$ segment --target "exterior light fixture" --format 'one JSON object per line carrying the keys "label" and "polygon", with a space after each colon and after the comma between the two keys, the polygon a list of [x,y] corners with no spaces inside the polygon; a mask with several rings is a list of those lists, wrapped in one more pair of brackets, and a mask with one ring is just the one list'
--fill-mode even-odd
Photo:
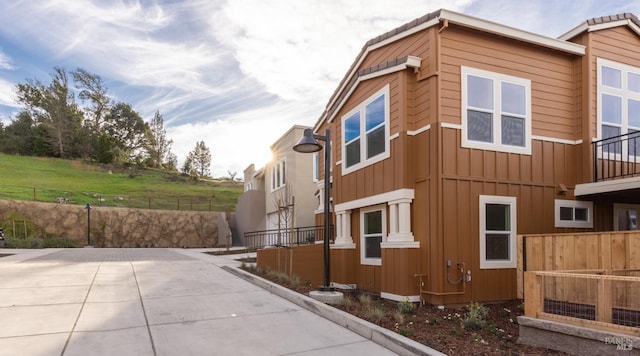
{"label": "exterior light fixture", "polygon": [[329,251],[330,229],[330,178],[330,156],[331,152],[330,137],[330,130],[327,129],[324,136],[314,134],[312,129],[305,129],[302,137],[297,144],[292,147],[294,151],[302,153],[312,153],[319,152],[323,147],[318,141],[325,141],[324,150],[324,242],[324,277],[323,286],[318,287],[320,291],[334,291],[330,284],[330,262]]}
{"label": "exterior light fixture", "polygon": [[88,246],[91,246],[90,229],[90,216],[91,206],[88,202],[85,207],[86,210],[87,208],[87,240]]}

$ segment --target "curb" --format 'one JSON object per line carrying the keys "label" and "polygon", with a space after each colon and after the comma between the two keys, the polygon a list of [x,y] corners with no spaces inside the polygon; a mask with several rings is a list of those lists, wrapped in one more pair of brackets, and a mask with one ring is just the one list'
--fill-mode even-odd
{"label": "curb", "polygon": [[245,271],[238,267],[222,266],[223,269],[256,285],[297,305],[356,333],[363,337],[384,347],[400,355],[427,355],[440,356],[445,354],[394,332],[354,316],[348,313],[325,304],[306,296],[288,289]]}

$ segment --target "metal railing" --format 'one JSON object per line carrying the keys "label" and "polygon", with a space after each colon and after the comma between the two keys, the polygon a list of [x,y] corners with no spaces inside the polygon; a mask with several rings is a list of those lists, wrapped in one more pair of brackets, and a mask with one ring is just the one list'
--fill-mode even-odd
{"label": "metal railing", "polygon": [[[307,244],[313,244],[324,240],[324,226],[311,226],[309,227],[302,227],[248,232],[244,234],[244,244],[248,250],[253,250],[270,246],[289,246]],[[330,225],[330,241],[334,241],[334,226]]]}
{"label": "metal railing", "polygon": [[618,178],[640,175],[640,131],[636,131],[592,142],[593,152],[594,178],[594,182]]}
{"label": "metal railing", "polygon": [[0,199],[7,200],[15,200],[67,204],[84,206],[88,203],[98,207],[115,207],[145,209],[189,211],[235,211],[235,203],[229,199],[218,199],[212,196],[196,195],[186,195],[182,196],[161,194],[151,196],[137,195],[119,195],[48,189],[0,185]]}

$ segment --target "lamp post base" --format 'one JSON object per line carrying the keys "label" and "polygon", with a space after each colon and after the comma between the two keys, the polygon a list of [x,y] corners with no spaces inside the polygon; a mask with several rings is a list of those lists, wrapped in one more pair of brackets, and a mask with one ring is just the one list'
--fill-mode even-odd
{"label": "lamp post base", "polygon": [[309,292],[309,296],[314,299],[324,303],[332,305],[336,305],[341,303],[344,297],[343,292],[338,292],[334,290],[330,291],[325,291],[319,290],[317,291],[313,291]]}

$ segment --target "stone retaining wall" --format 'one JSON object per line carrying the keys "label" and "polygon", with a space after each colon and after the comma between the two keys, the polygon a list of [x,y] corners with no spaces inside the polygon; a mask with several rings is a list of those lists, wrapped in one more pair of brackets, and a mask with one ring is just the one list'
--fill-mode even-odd
{"label": "stone retaining wall", "polygon": [[[176,211],[97,207],[91,207],[90,214],[91,245],[98,247],[125,247],[204,248],[231,244],[231,231],[228,223],[231,214],[222,212]],[[88,221],[87,210],[84,206],[7,200],[0,200],[0,226],[4,227],[5,235],[10,237],[14,235],[13,226],[16,225],[16,235],[24,236],[24,221],[27,227],[27,236],[32,237],[65,237],[77,241],[81,247],[88,243],[87,228]]]}

